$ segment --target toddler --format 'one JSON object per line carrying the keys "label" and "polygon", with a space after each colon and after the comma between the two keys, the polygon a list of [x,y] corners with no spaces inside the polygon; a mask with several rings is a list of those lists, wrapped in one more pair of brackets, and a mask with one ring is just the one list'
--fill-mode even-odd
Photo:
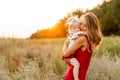
{"label": "toddler", "polygon": [[[80,29],[79,23],[79,19],[78,16],[74,16],[72,17],[71,17],[68,19],[66,24],[68,25],[68,33],[67,37],[68,47],[69,48],[73,45],[74,41],[81,35],[79,34],[83,34],[83,33]],[[73,71],[74,80],[79,80],[79,77],[78,79],[80,65],[76,58],[75,58],[73,54],[67,57],[64,57],[63,55],[63,59],[70,59],[70,64],[74,66]]]}

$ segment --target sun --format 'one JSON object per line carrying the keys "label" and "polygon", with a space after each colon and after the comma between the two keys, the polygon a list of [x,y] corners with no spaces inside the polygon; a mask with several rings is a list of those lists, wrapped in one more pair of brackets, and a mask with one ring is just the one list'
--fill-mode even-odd
{"label": "sun", "polygon": [[[79,8],[83,10],[84,11],[89,10],[87,9],[92,9],[98,5],[98,4],[102,4],[103,1],[101,0],[58,0],[60,1],[56,0],[50,0],[52,1],[45,0],[44,3],[45,3],[49,6],[43,6],[45,5],[41,3],[41,4],[38,6],[43,8],[40,8],[44,10],[42,11],[44,12],[38,13],[42,15],[39,17],[43,20],[41,20],[41,25],[44,25],[40,27],[42,28],[40,29],[49,28],[50,28],[54,26],[56,22],[60,20],[62,18],[68,14],[66,13],[68,13],[74,10]],[[38,4],[40,2],[39,0]]]}
{"label": "sun", "polygon": [[[34,32],[40,29],[52,28],[56,23],[70,12],[79,8],[84,10],[84,11],[88,9],[92,9],[93,8],[99,4],[101,4],[103,0],[19,0],[18,2],[15,0],[10,0],[12,1],[6,0],[1,0],[0,3],[0,12],[1,10],[0,17],[0,34],[8,35],[12,36],[14,34],[19,37],[26,37],[30,35]],[[24,35],[22,34],[23,30],[26,30]],[[20,28],[17,27],[21,26],[20,27]],[[10,29],[7,28],[9,27]],[[21,35],[23,36],[18,36]],[[9,5],[8,3],[9,1]]]}

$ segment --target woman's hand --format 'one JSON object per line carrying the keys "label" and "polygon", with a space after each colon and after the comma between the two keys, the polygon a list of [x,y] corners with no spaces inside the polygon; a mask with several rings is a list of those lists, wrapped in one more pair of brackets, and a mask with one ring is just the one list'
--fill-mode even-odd
{"label": "woman's hand", "polygon": [[69,42],[66,40],[64,43],[63,48],[63,52],[65,52],[68,48]]}
{"label": "woman's hand", "polygon": [[70,59],[64,59],[64,60],[66,64],[70,64]]}
{"label": "woman's hand", "polygon": [[64,43],[64,45],[68,46],[69,45],[69,41],[67,39]]}

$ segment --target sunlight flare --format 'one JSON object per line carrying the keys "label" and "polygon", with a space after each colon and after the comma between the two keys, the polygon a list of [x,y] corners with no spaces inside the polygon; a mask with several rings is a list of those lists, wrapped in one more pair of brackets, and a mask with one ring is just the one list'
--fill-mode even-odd
{"label": "sunlight flare", "polygon": [[[14,37],[26,37],[30,36],[33,32],[35,32],[39,29],[41,29],[50,28],[54,26],[57,21],[67,15],[67,13],[68,13],[74,10],[79,8],[84,10],[91,9],[98,5],[102,3],[102,0],[16,0],[1,0],[0,3],[0,12],[1,10],[0,17],[0,37],[4,32],[4,35],[8,35],[8,37],[14,35],[16,36]],[[26,34],[23,34],[22,30],[27,30],[24,33]]]}

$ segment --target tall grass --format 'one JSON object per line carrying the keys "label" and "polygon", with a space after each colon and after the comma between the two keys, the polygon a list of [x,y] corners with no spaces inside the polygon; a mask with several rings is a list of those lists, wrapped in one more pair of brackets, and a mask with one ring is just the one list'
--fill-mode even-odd
{"label": "tall grass", "polygon": [[[13,39],[7,38],[1,38],[0,41],[0,80],[63,80],[67,66],[61,59],[63,42],[64,42],[65,38],[47,39],[17,39],[11,38]],[[98,49],[94,52],[89,68],[86,79],[89,80],[119,80],[120,78],[120,38],[119,36],[117,37],[104,37],[103,42]]]}
{"label": "tall grass", "polygon": [[116,56],[120,57],[120,37],[118,36],[114,36],[112,37],[104,37],[102,43],[99,47],[95,52],[96,55],[97,53],[97,56],[103,56],[101,55],[106,54],[106,52],[110,54],[108,55],[112,57],[118,55]]}

